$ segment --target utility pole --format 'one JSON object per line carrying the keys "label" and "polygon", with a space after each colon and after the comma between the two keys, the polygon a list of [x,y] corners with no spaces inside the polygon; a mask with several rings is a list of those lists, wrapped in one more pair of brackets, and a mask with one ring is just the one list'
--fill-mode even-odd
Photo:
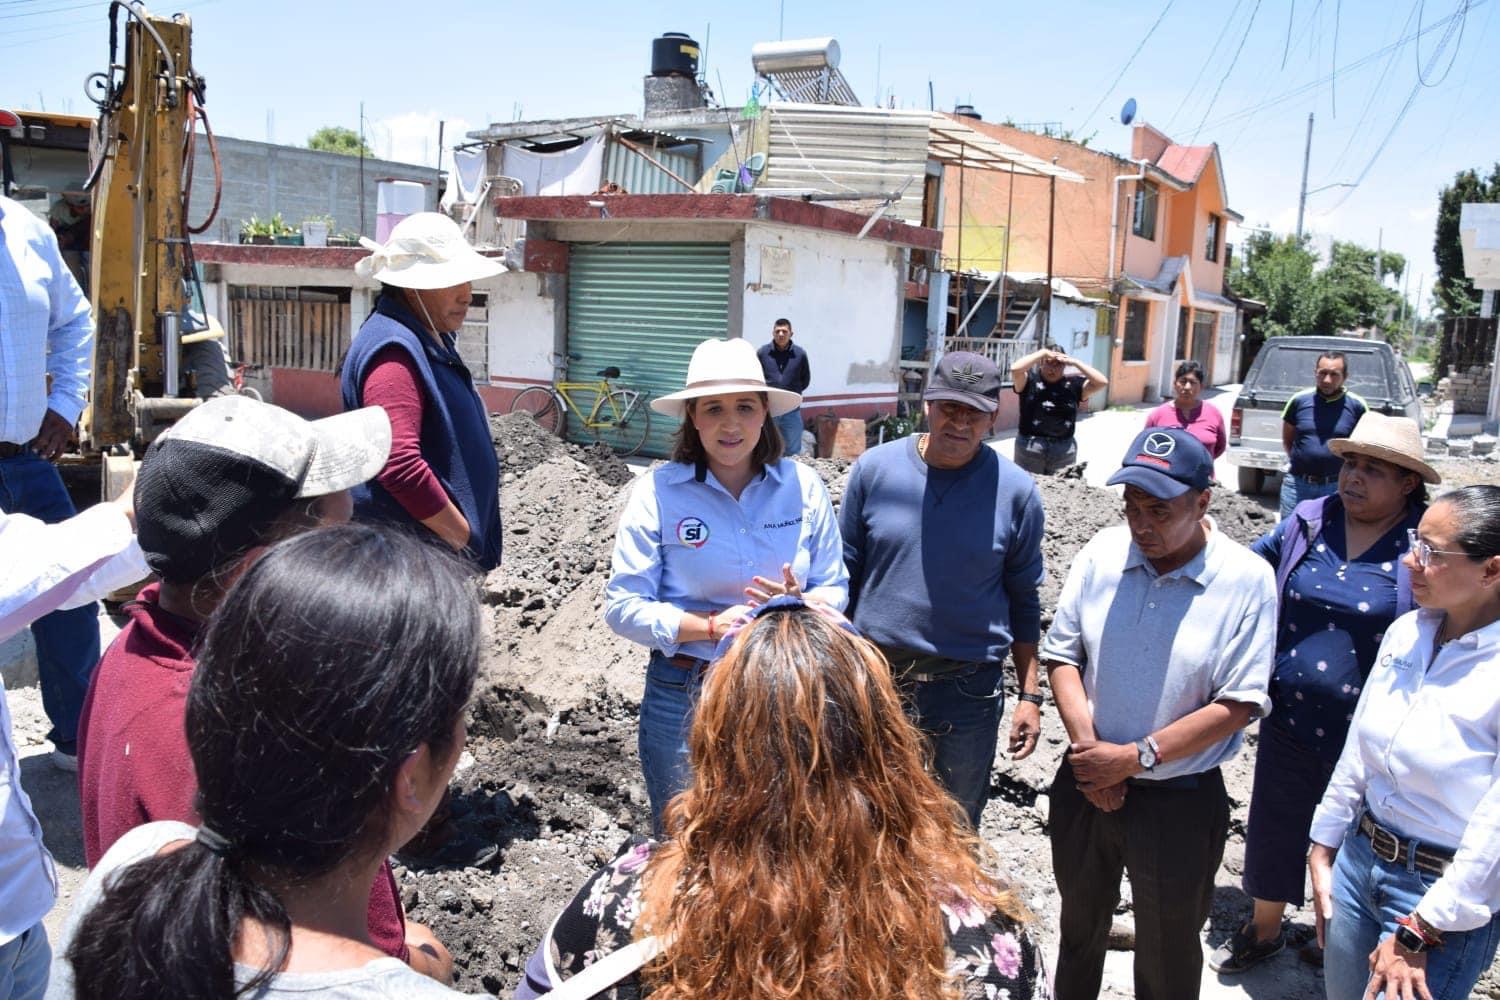
{"label": "utility pole", "polygon": [[1045,312],[1042,320],[1043,324],[1041,334],[1038,338],[1038,347],[1046,347],[1050,337],[1050,325],[1053,301],[1053,258],[1055,223],[1055,206],[1056,174],[1049,176],[1048,250],[1047,255],[1047,281],[1045,291]]}
{"label": "utility pole", "polygon": [[1413,321],[1410,340],[1414,343],[1420,319],[1420,301],[1425,281],[1425,273],[1419,277],[1419,282],[1417,296],[1413,303]]}
{"label": "utility pole", "polygon": [[1298,242],[1302,238],[1306,196],[1307,198],[1307,183],[1314,116],[1310,111],[1308,118],[1308,122],[1299,198],[1296,231]]}

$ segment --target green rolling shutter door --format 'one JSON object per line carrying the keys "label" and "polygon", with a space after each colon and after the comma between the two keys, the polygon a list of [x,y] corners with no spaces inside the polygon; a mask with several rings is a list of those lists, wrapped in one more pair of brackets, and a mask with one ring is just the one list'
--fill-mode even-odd
{"label": "green rolling shutter door", "polygon": [[[567,353],[580,356],[568,362],[568,379],[582,381],[597,379],[596,372],[612,365],[621,369],[619,385],[645,390],[652,399],[682,389],[692,351],[703,340],[727,335],[730,245],[701,243],[621,243],[601,245],[574,245],[569,253]],[[662,458],[669,453],[678,422],[653,413],[650,437],[641,454]],[[569,413],[568,439],[587,443],[593,438]],[[574,399],[585,412],[592,402],[582,393]]]}

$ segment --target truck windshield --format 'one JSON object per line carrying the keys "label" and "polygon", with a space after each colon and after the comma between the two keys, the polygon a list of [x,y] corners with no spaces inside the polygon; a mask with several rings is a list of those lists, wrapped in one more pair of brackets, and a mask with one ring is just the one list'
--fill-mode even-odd
{"label": "truck windshield", "polygon": [[[1257,391],[1276,390],[1294,391],[1314,387],[1316,362],[1322,348],[1310,345],[1306,347],[1278,344],[1269,344],[1263,352],[1259,372],[1252,378]],[[1384,400],[1391,397],[1382,356],[1372,351],[1344,350],[1348,367],[1345,388],[1363,397]]]}

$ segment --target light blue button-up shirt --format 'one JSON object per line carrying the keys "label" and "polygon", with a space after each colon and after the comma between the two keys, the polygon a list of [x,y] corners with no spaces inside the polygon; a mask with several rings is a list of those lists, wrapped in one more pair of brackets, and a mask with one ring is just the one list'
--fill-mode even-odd
{"label": "light blue button-up shirt", "polygon": [[637,479],[617,530],[611,578],[605,589],[607,623],[618,634],[669,655],[682,654],[708,659],[715,645],[707,640],[678,644],[677,637],[683,613],[716,611],[746,602],[745,589],[757,575],[780,582],[783,564],[790,563],[803,592],[842,610],[848,602],[848,582],[839,530],[827,492],[817,474],[807,466],[784,458],[750,481],[737,501],[710,472],[684,463],[667,463]]}
{"label": "light blue button-up shirt", "polygon": [[36,437],[47,409],[52,409],[71,424],[76,424],[87,399],[93,330],[89,304],[60,255],[57,240],[48,226],[16,201],[0,196],[0,309],[0,441],[24,444]]}

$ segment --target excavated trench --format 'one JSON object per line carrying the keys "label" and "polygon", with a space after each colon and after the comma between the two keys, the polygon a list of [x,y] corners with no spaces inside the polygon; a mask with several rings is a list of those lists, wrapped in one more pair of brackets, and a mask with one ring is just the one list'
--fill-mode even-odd
{"label": "excavated trench", "polygon": [[[625,838],[650,824],[636,750],[636,712],[642,681],[644,654],[603,625],[601,600],[618,513],[632,477],[629,469],[605,449],[565,445],[523,416],[494,417],[491,428],[504,465],[502,504],[505,520],[505,563],[485,583],[491,642],[479,693],[472,708],[469,743],[454,780],[455,814],[461,826],[495,839],[503,849],[493,870],[398,871],[408,913],[431,926],[455,954],[461,988],[510,995],[529,955],[560,907]],[[996,761],[993,796],[981,827],[1038,919],[1041,936],[1049,940],[1056,925],[1057,903],[1044,827],[1048,788],[1067,741],[1055,712],[1046,711],[1039,750],[1025,762]],[[1119,497],[1067,476],[1040,483],[1047,517],[1044,547],[1048,576],[1042,592],[1045,626],[1071,560],[1096,531],[1121,521]],[[1238,890],[1245,806],[1250,790],[1251,756],[1244,754],[1225,771],[1237,821],[1226,852],[1209,938],[1214,942],[1227,937],[1249,904]],[[1272,513],[1230,491],[1218,491],[1210,509],[1222,531],[1247,543],[1273,526]],[[811,461],[838,502],[848,463]],[[1309,974],[1307,991],[1289,984],[1285,997],[1321,996],[1321,983]]]}

